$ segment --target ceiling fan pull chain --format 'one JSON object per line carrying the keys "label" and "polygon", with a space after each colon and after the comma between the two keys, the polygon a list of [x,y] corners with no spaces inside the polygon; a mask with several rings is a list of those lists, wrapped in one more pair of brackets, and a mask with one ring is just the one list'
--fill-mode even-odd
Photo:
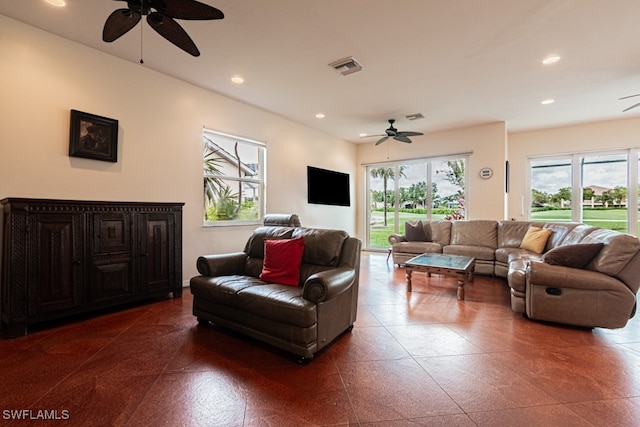
{"label": "ceiling fan pull chain", "polygon": [[[141,19],[141,23],[140,28],[141,28],[140,35],[140,64],[144,64],[143,57],[143,31],[144,21],[143,23]],[[142,6],[142,0],[141,1],[141,8]]]}

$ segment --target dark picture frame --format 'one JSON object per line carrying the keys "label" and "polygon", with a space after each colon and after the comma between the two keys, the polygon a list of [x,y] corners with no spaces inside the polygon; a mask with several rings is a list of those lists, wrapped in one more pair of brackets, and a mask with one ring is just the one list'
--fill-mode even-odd
{"label": "dark picture frame", "polygon": [[118,120],[113,119],[71,109],[69,156],[112,162],[117,162],[117,152]]}

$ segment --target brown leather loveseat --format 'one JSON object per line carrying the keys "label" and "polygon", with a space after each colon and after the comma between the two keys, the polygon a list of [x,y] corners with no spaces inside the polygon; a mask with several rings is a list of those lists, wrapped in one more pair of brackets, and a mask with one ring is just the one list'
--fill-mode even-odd
{"label": "brown leather loveseat", "polygon": [[[319,351],[344,332],[351,329],[356,321],[361,243],[359,239],[351,237],[344,231],[290,226],[262,226],[254,231],[242,252],[202,256],[196,261],[200,275],[191,279],[190,288],[194,297],[193,313],[201,323],[211,322],[244,334],[300,356],[300,361],[309,361]],[[288,284],[276,283],[279,276],[272,276],[274,260],[273,244],[294,242],[301,238],[304,244],[297,279]],[[263,280],[265,273],[276,280]],[[292,258],[287,253],[286,260],[292,262]]]}

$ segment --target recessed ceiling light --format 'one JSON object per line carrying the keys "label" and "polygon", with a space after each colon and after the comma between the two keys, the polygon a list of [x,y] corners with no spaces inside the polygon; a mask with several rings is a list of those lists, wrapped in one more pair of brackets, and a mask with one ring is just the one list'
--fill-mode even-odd
{"label": "recessed ceiling light", "polygon": [[325,118],[325,114],[321,113],[317,113],[315,116],[316,118],[321,119]]}
{"label": "recessed ceiling light", "polygon": [[561,58],[560,56],[556,55],[552,55],[545,57],[542,62],[545,66],[546,65],[552,64],[558,62]]}
{"label": "recessed ceiling light", "polygon": [[556,101],[553,99],[546,99],[542,101],[541,102],[542,105],[547,105],[552,104]]}
{"label": "recessed ceiling light", "polygon": [[241,84],[245,81],[244,80],[241,76],[236,76],[238,75],[231,77],[231,81],[236,84]]}
{"label": "recessed ceiling light", "polygon": [[369,135],[366,133],[360,133],[359,135],[361,138],[366,137]]}
{"label": "recessed ceiling light", "polygon": [[62,7],[66,6],[66,4],[65,0],[44,0],[48,3],[54,6],[58,7]]}

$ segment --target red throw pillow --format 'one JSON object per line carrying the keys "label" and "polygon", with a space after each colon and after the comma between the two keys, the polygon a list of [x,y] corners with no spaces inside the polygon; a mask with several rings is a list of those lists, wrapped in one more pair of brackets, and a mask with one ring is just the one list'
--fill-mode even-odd
{"label": "red throw pillow", "polygon": [[295,286],[299,286],[301,264],[304,247],[304,238],[300,237],[293,239],[264,239],[265,251],[262,271],[259,278],[267,282]]}

